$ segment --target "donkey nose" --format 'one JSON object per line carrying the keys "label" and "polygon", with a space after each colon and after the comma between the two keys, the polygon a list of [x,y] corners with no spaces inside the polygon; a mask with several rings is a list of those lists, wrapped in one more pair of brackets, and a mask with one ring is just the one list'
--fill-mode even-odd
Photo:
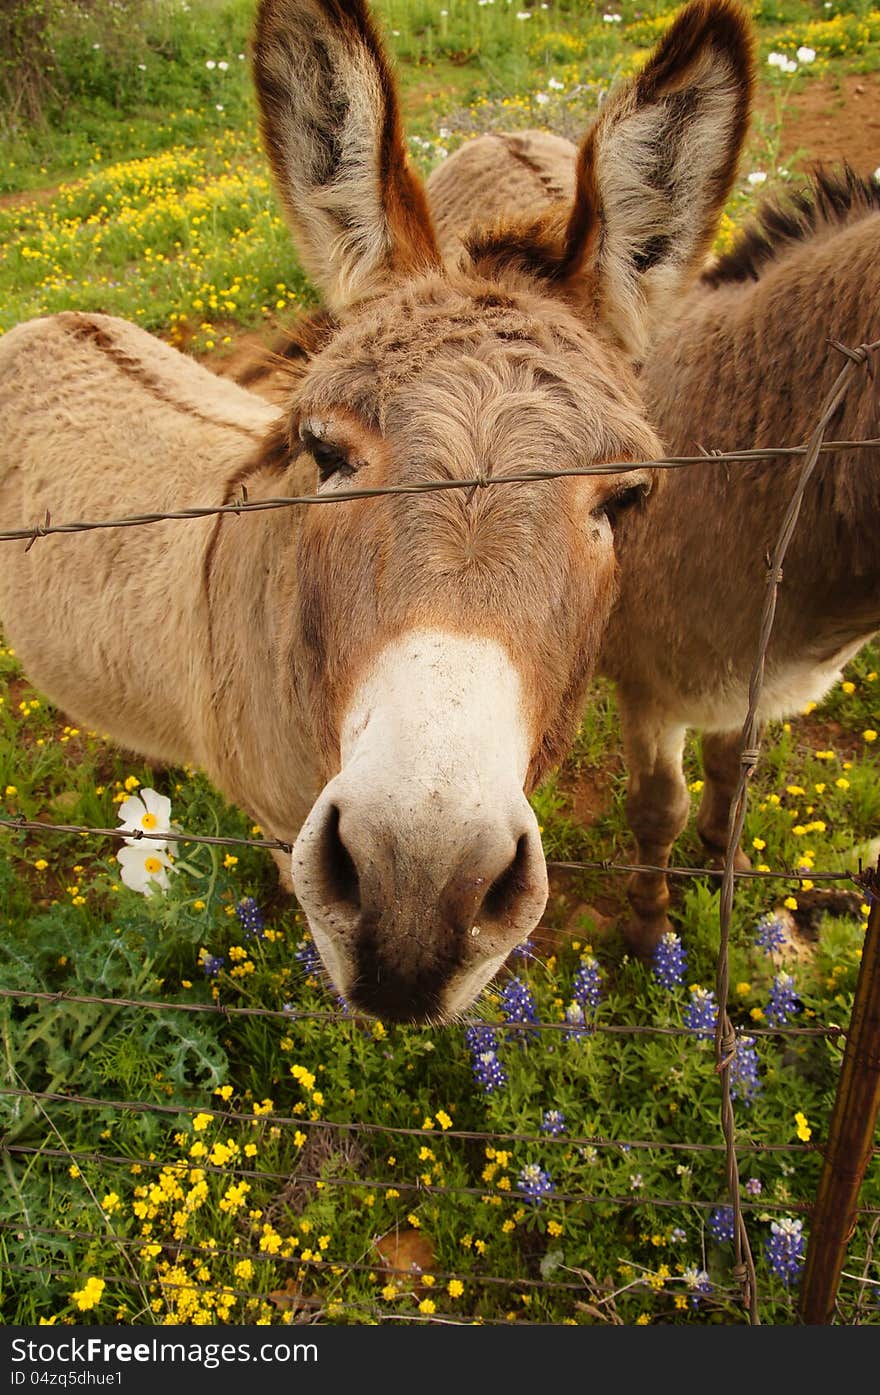
{"label": "donkey nose", "polygon": [[394,1020],[424,1020],[442,1013],[445,990],[457,973],[476,983],[480,964],[491,959],[498,968],[508,952],[526,937],[540,919],[548,894],[546,867],[536,820],[521,791],[509,810],[460,814],[450,830],[449,810],[407,810],[403,818],[399,807],[384,820],[336,787],[315,805],[294,851],[293,874],[296,891],[337,988],[354,1005]]}

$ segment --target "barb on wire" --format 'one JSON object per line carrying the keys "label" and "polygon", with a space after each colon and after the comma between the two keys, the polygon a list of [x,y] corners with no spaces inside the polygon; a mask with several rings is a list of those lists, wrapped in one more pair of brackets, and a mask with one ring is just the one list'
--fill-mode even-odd
{"label": "barb on wire", "polygon": [[[225,1178],[249,1178],[289,1184],[293,1177],[299,1183],[320,1184],[323,1190],[330,1187],[355,1188],[380,1192],[389,1190],[422,1195],[471,1196],[482,1197],[503,1195],[489,1186],[449,1185],[397,1179],[325,1175],[300,1171],[271,1171],[209,1162],[200,1158],[198,1165],[200,1171],[220,1175]],[[66,1163],[89,1163],[146,1170],[166,1170],[175,1176],[185,1176],[193,1166],[192,1160],[165,1160],[80,1150],[11,1143],[2,1148],[5,1155],[60,1160]],[[714,1210],[718,1201],[667,1196],[663,1197],[630,1193],[624,1195],[553,1192],[553,1201],[558,1204],[601,1205],[672,1208],[693,1207],[703,1210]],[[743,1201],[741,1206],[753,1210],[810,1213],[812,1204],[790,1200],[785,1202],[762,1198],[754,1201]],[[533,1201],[531,1191],[512,1187],[503,1192],[504,1198]],[[860,1207],[857,1214],[877,1214],[880,1208]]]}
{"label": "barb on wire", "polygon": [[[120,1008],[125,1007],[154,1011],[173,1011],[216,1014],[225,1017],[258,1017],[279,1019],[288,1022],[316,1022],[372,1028],[376,1019],[356,1013],[337,1011],[307,1011],[230,1006],[216,1003],[190,1003],[75,994],[62,990],[55,991],[0,988],[0,998],[7,997],[21,1001],[36,1000],[75,1004],[94,1004]],[[693,1036],[692,1028],[641,1024],[594,1022],[581,1029],[585,1034]],[[836,1024],[818,1024],[812,1027],[791,1026],[749,1027],[749,1035],[840,1038],[846,1036],[846,1029]],[[567,1021],[553,1022],[493,1022],[481,1020],[478,1025],[503,1026],[505,1032],[571,1032],[571,1026]],[[431,1032],[436,1032],[437,1028],[425,1028]]]}
{"label": "barb on wire", "polygon": [[[160,1103],[151,1101],[115,1100],[45,1091],[33,1091],[12,1087],[0,1087],[0,1097],[20,1098],[42,1102],[71,1104],[89,1108],[108,1108],[113,1110],[167,1115],[178,1117],[182,1114],[205,1115],[225,1123],[253,1125],[258,1118],[270,1118],[274,1126],[287,1126],[300,1130],[332,1130],[342,1133],[366,1133],[405,1137],[438,1139],[437,1129],[378,1124],[365,1121],[339,1121],[282,1114],[258,1115],[197,1105]],[[543,1133],[482,1131],[449,1128],[442,1131],[442,1138],[470,1141],[547,1144],[568,1147],[588,1146],[611,1149],[644,1149],[660,1151],[724,1152],[724,1144],[700,1143],[681,1141],[609,1138],[598,1135],[555,1135]],[[790,1153],[822,1151],[821,1143],[769,1143],[751,1142],[743,1145],[743,1150],[755,1153],[785,1152]],[[872,1151],[880,1157],[880,1146]]]}
{"label": "barb on wire", "polygon": [[851,349],[834,344],[848,358],[821,405],[815,427],[804,449],[803,463],[769,562],[756,653],[749,684],[748,707],[740,738],[740,773],[731,808],[719,903],[720,939],[716,986],[718,1009],[715,1038],[717,1067],[721,1078],[721,1122],[727,1149],[727,1180],[734,1213],[735,1273],[742,1284],[743,1300],[752,1325],[759,1325],[756,1272],[744,1218],[736,1150],[735,1123],[730,1077],[737,1039],[727,1010],[729,987],[729,947],[735,883],[734,862],[744,828],[748,787],[760,750],[759,710],[763,687],[765,663],[774,622],[779,587],[783,579],[783,565],[799,516],[804,495],[820,454],[825,433],[847,391],[854,372],[870,363],[872,355],[880,348],[880,340]]}
{"label": "barb on wire", "polygon": [[[43,522],[26,528],[0,530],[0,542],[27,541],[27,552],[38,539],[59,534],[75,534],[105,529],[144,526],[162,522],[197,520],[229,514],[240,515],[303,505],[330,504],[401,494],[417,494],[459,489],[473,490],[501,485],[527,484],[576,476],[598,476],[626,473],[643,469],[676,469],[695,465],[739,463],[799,456],[805,453],[808,446],[753,449],[720,454],[671,457],[658,460],[608,462],[587,466],[532,470],[500,475],[450,480],[427,480],[392,486],[332,491],[324,494],[290,496],[253,500],[242,497],[226,504],[197,506],[172,511],[143,513],[102,520],[84,520],[52,523],[48,508]],[[827,452],[879,447],[880,438],[826,443],[823,448]]]}
{"label": "barb on wire", "polygon": [[[292,852],[293,843],[278,839],[194,834],[184,830],[158,831],[57,823],[28,819],[22,815],[0,816],[0,828],[44,834],[70,834],[83,836],[108,837],[127,841],[156,840],[219,846],[256,847],[275,851]],[[548,869],[573,871],[590,870],[610,874],[629,874],[635,872],[664,873],[669,876],[724,878],[723,867],[662,866],[651,864],[622,863],[609,860],[547,860]],[[848,871],[816,870],[805,871],[792,868],[761,871],[750,869],[734,872],[735,879],[795,882],[800,883],[804,881],[851,882],[861,889],[864,880],[859,873]]]}

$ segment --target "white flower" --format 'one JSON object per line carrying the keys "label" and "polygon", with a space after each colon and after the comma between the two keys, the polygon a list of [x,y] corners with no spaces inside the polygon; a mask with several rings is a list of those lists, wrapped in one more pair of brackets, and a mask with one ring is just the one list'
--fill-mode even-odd
{"label": "white flower", "polygon": [[219,112],[223,112],[225,107],[221,104],[215,104],[216,106],[216,110]]}
{"label": "white flower", "polygon": [[556,78],[552,77],[548,79],[548,87],[553,90],[560,91],[564,89],[564,83]]}
{"label": "white flower", "polygon": [[535,100],[538,105],[546,105],[550,100],[546,93],[541,92],[535,93]]}
{"label": "white flower", "polygon": [[786,57],[784,54],[773,51],[768,55],[767,62],[770,66],[782,67],[787,61]]}
{"label": "white flower", "polygon": [[442,126],[438,128],[438,134],[439,138],[445,140],[450,138],[451,134],[451,130],[448,128]]}
{"label": "white flower", "polygon": [[796,56],[799,62],[806,64],[812,63],[816,57],[816,52],[813,48],[806,46],[800,46],[796,52]]}
{"label": "white flower", "polygon": [[798,63],[793,59],[788,59],[786,58],[780,66],[781,71],[788,73],[794,73],[798,67]]}
{"label": "white flower", "polygon": [[222,71],[226,71],[229,65],[227,61],[222,60],[217,63],[218,70]]}
{"label": "white flower", "polygon": [[146,65],[140,62],[137,66],[140,71],[146,71]]}
{"label": "white flower", "polygon": [[[140,831],[151,834],[164,835],[171,831],[171,800],[150,788],[143,788],[141,795],[131,795],[120,803],[117,812],[123,831]],[[126,839],[125,844],[145,847],[148,851],[166,849],[168,841],[165,837],[147,839]]]}
{"label": "white flower", "polygon": [[520,21],[525,21],[530,20],[531,16],[531,12],[527,11],[519,11],[516,15],[516,19]]}
{"label": "white flower", "polygon": [[244,61],[246,56],[244,53],[240,53],[237,55],[239,61]]}
{"label": "white flower", "polygon": [[212,70],[216,67],[216,62],[213,60],[207,60],[205,65],[207,69]]}
{"label": "white flower", "polygon": [[155,848],[148,846],[146,842],[136,845],[125,844],[115,856],[121,867],[121,879],[126,886],[145,895],[151,895],[155,886],[164,891],[168,890],[170,884],[167,870],[173,865],[168,855],[161,847]]}
{"label": "white flower", "polygon": [[753,187],[763,184],[766,180],[767,176],[765,171],[753,171],[747,177],[748,183]]}

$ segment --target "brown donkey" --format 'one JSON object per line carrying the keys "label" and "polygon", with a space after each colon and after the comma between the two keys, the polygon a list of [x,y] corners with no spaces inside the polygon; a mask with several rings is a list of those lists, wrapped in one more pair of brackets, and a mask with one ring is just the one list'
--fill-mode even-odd
{"label": "brown donkey", "polygon": [[494,229],[467,262],[444,265],[423,188],[408,166],[394,87],[371,20],[361,0],[261,0],[253,52],[265,147],[303,260],[328,307],[303,328],[291,369],[289,406],[282,416],[133,327],[104,317],[67,314],[23,325],[0,341],[0,515],[5,525],[105,516],[248,496],[250,502],[317,490],[325,504],[41,540],[27,553],[0,548],[2,620],[33,681],[75,717],[149,757],[194,763],[271,834],[295,842],[291,879],[335,987],[355,1007],[393,1019],[440,1022],[464,1010],[543,913],[547,868],[527,793],[565,750],[577,721],[616,589],[614,530],[625,506],[646,494],[652,475],[643,471],[333,502],[340,492],[654,458],[659,444],[645,420],[630,363],[704,256],[733,177],[750,101],[751,49],[746,20],[727,0],[699,0],[685,9],[639,76],[612,99],[584,144],[571,197],[547,218]]}
{"label": "brown donkey", "polygon": [[[616,535],[621,590],[601,650],[597,670],[616,681],[628,774],[627,812],[641,863],[663,867],[690,811],[681,755],[687,727],[701,730],[705,782],[697,828],[711,854],[723,854],[733,793],[740,773],[739,749],[766,585],[766,557],[775,543],[802,464],[795,457],[753,463],[691,467],[670,473],[648,509],[622,517]],[[769,204],[732,250],[708,268],[646,356],[641,382],[650,419],[671,454],[803,444],[814,425],[819,404],[840,369],[828,337],[853,345],[880,338],[880,185],[844,171],[816,174],[809,188],[780,205]],[[827,692],[845,664],[880,627],[880,451],[862,449],[821,456],[787,558],[767,661],[759,717],[763,722],[795,713]],[[574,183],[577,153],[572,144],[538,131],[481,138],[452,156],[429,180],[429,191],[448,249],[481,243],[485,231],[470,223],[490,184],[507,199],[536,201],[542,188],[565,191]],[[667,878],[661,873],[635,873],[631,879],[628,936],[636,948],[648,952],[669,927]],[[842,441],[880,436],[878,387],[866,378],[852,386],[831,432]]]}

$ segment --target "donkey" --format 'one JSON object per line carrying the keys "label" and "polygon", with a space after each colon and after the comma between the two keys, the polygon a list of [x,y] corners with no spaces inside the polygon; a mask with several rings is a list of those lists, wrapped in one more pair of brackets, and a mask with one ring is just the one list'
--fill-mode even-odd
{"label": "donkey", "polygon": [[[777,458],[745,465],[692,467],[672,472],[646,511],[621,517],[615,542],[621,570],[619,596],[603,640],[596,669],[616,683],[628,777],[627,814],[640,862],[664,869],[690,810],[681,757],[687,728],[700,729],[705,782],[696,827],[711,857],[726,851],[731,804],[740,773],[740,742],[765,590],[766,565],[802,465],[798,459]],[[672,454],[803,444],[815,423],[817,408],[840,367],[827,338],[854,345],[880,338],[880,185],[844,170],[815,173],[808,188],[783,203],[768,203],[730,252],[710,263],[646,356],[640,381],[650,420]],[[880,509],[880,451],[850,450],[822,456],[808,489],[786,561],[758,715],[762,723],[792,714],[825,695],[845,665],[880,627],[880,551],[875,540]],[[542,189],[565,195],[575,179],[578,156],[573,145],[540,131],[480,138],[453,155],[429,180],[429,191],[449,255],[481,241],[484,227],[470,223],[490,184],[506,198],[535,204]],[[628,890],[632,911],[623,932],[638,951],[648,954],[670,926],[668,880],[663,872],[633,873]],[[833,425],[838,440],[880,437],[880,396],[868,377],[850,389]],[[739,849],[736,868],[750,865]]]}
{"label": "donkey", "polygon": [[[40,540],[26,553],[0,548],[0,605],[4,624],[32,680],[63,709],[127,747],[164,762],[192,762],[272,836],[295,843],[288,874],[334,986],[354,1008],[395,1020],[440,1024],[462,1013],[540,918],[547,898],[546,864],[528,793],[570,744],[615,594],[617,519],[651,489],[652,472],[625,463],[655,459],[660,445],[645,419],[631,365],[706,252],[731,185],[748,116],[753,64],[749,24],[730,0],[692,0],[636,78],[612,97],[579,154],[576,187],[550,217],[496,227],[466,263],[444,264],[423,185],[408,165],[395,85],[363,0],[260,0],[253,47],[263,143],[302,259],[326,305],[299,333],[283,413],[218,378],[130,324],[103,316],[68,313],[23,324],[0,341],[0,507],[6,524],[164,511],[202,502],[260,501],[317,491],[318,504]],[[605,474],[506,484],[507,474],[624,461]],[[339,493],[483,479],[498,483],[342,500]]]}

